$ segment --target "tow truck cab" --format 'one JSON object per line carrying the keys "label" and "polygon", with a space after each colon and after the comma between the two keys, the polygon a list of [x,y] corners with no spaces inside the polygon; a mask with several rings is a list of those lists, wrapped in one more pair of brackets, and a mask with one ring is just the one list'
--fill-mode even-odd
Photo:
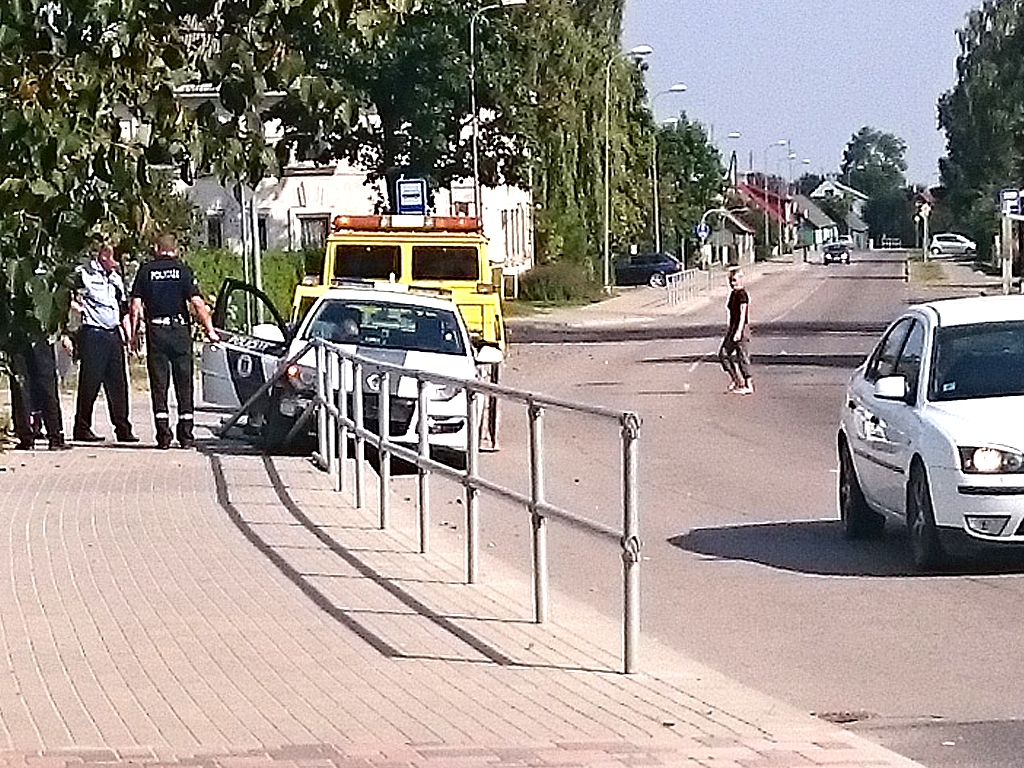
{"label": "tow truck cab", "polygon": [[475,343],[493,345],[504,351],[506,343],[500,296],[487,255],[487,242],[477,218],[397,215],[372,215],[368,216],[335,216],[318,272],[306,275],[296,288],[290,320],[296,328],[318,297],[332,286],[356,280],[414,285],[421,289],[434,289],[451,295]]}

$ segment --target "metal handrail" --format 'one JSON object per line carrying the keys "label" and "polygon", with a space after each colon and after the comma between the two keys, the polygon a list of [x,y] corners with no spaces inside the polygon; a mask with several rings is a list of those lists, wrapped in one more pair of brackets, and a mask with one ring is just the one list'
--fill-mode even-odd
{"label": "metal handrail", "polygon": [[[350,435],[354,442],[355,507],[364,507],[366,443],[380,452],[379,526],[385,530],[389,525],[390,468],[392,455],[417,467],[419,552],[426,554],[429,548],[429,475],[436,472],[460,483],[466,492],[466,583],[477,583],[479,556],[478,494],[483,491],[526,508],[532,519],[534,622],[547,621],[548,605],[547,522],[550,517],[583,531],[620,543],[623,568],[623,670],[627,673],[635,672],[640,623],[639,580],[640,548],[637,478],[640,417],[635,413],[568,401],[477,379],[469,380],[414,370],[345,350],[341,345],[321,339],[311,339],[301,350],[280,364],[274,374],[224,422],[218,434],[224,435],[288,370],[314,349],[316,356],[316,393],[286,437],[290,439],[316,414],[318,418],[316,464],[336,478],[335,491],[348,490],[346,467]],[[553,409],[581,413],[620,424],[622,467],[622,525],[620,529],[594,521],[548,502],[545,497],[543,449],[543,423],[545,411]],[[427,419],[417,416],[418,443],[415,449],[390,440],[389,419],[392,376],[416,380],[418,415],[428,412],[429,383],[457,387],[466,391],[467,451],[465,470],[454,468],[431,458]],[[530,491],[529,495],[479,476],[480,399],[512,401],[526,406],[529,414]],[[380,373],[377,431],[368,428],[363,417],[365,371]]]}
{"label": "metal handrail", "polygon": [[666,281],[667,296],[669,305],[674,306],[693,298],[711,289],[711,271],[695,268],[674,273],[667,276]]}

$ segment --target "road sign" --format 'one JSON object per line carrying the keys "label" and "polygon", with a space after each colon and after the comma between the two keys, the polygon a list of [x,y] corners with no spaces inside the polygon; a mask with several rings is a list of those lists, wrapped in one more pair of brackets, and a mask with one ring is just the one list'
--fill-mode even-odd
{"label": "road sign", "polygon": [[1021,214],[1021,191],[1018,189],[1004,189],[1000,191],[1001,211],[1005,214]]}
{"label": "road sign", "polygon": [[710,233],[710,227],[706,223],[702,222],[695,227],[695,233],[697,237],[701,240],[705,240],[709,237]]}
{"label": "road sign", "polygon": [[425,179],[402,179],[396,182],[398,215],[427,215],[427,185]]}

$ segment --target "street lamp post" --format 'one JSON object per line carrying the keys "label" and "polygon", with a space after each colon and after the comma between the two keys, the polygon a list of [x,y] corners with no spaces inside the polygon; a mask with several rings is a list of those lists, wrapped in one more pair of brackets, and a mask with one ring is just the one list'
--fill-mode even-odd
{"label": "street lamp post", "polygon": [[500,2],[480,7],[471,15],[469,31],[469,47],[470,63],[472,131],[473,193],[474,215],[477,219],[481,219],[481,199],[479,177],[479,155],[478,140],[479,124],[476,97],[476,77],[475,28],[478,18],[485,12],[502,7],[526,4],[527,0],[501,0]]}
{"label": "street lamp post", "polygon": [[610,252],[610,206],[611,202],[610,187],[610,93],[611,68],[614,62],[623,56],[635,58],[641,58],[654,52],[652,47],[647,45],[638,45],[624,53],[619,53],[609,59],[606,65],[605,80],[605,148],[604,189],[605,193],[603,271],[603,285],[606,292],[610,291],[611,283]]}
{"label": "street lamp post", "polygon": [[768,192],[768,152],[773,148],[787,146],[788,141],[781,139],[766,146],[763,153],[764,183],[764,229],[765,235],[766,257],[770,255],[771,237],[770,224],[768,210],[769,199]]}
{"label": "street lamp post", "polygon": [[[658,165],[657,161],[658,145],[658,127],[655,123],[652,156],[652,176],[653,210],[655,242],[655,252],[660,253],[662,249],[661,242],[658,178]],[[676,83],[666,90],[653,95],[651,101],[652,116],[655,109],[655,103],[658,97],[672,93],[681,93],[687,91],[687,86],[682,83]]]}

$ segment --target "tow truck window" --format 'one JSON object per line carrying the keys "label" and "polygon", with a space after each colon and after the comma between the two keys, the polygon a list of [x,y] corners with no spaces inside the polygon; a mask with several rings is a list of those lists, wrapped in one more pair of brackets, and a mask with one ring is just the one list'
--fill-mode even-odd
{"label": "tow truck window", "polygon": [[479,272],[477,247],[471,246],[414,246],[412,250],[412,262],[413,280],[458,280],[477,281],[481,279]]}
{"label": "tow truck window", "polygon": [[393,274],[397,279],[401,273],[401,253],[399,245],[379,245],[345,244],[337,244],[335,251],[334,270],[334,278],[350,278],[389,279]]}

